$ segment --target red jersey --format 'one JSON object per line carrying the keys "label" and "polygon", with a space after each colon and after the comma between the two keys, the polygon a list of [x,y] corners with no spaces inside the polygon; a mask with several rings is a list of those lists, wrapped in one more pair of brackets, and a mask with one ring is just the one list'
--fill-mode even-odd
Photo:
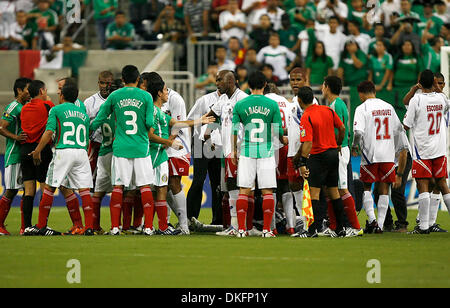
{"label": "red jersey", "polygon": [[20,117],[21,121],[21,127],[23,131],[27,134],[27,138],[24,143],[35,143],[39,141],[45,130],[47,122],[49,110],[55,106],[51,101],[44,101],[40,99],[35,98],[28,103],[23,106]]}
{"label": "red jersey", "polygon": [[312,105],[305,110],[301,118],[300,129],[300,138],[301,142],[312,141],[312,148],[310,154],[318,154],[337,147],[335,132],[334,128],[345,126],[335,112],[327,106],[316,105]]}

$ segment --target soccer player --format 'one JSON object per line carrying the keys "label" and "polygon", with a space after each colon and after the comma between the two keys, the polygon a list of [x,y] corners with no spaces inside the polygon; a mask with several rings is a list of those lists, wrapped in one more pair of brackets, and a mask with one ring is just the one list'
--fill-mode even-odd
{"label": "soccer player", "polygon": [[[252,95],[237,102],[233,110],[232,144],[231,161],[236,165],[239,158],[237,174],[237,185],[239,189],[239,195],[236,205],[238,224],[238,230],[237,237],[247,237],[246,217],[249,206],[249,199],[256,180],[263,197],[263,226],[262,237],[267,238],[276,236],[271,230],[271,224],[273,217],[275,204],[272,190],[276,188],[276,165],[272,140],[272,135],[276,136],[284,146],[288,143],[288,138],[284,136],[281,120],[281,114],[277,102],[264,96],[264,89],[267,84],[265,76],[260,72],[256,72],[249,76],[248,82]],[[241,125],[244,125],[244,136],[238,153],[238,135],[241,130]]]}
{"label": "soccer player", "polygon": [[[349,116],[346,104],[339,96],[342,89],[342,82],[340,78],[335,76],[326,77],[322,86],[322,92],[325,98],[328,102],[331,109],[335,111],[338,116],[341,120],[345,127],[345,132],[343,141],[339,153],[339,175],[338,190],[343,203],[345,212],[352,227],[345,230],[349,232],[346,236],[353,236],[362,235],[362,230],[360,226],[356,212],[354,200],[348,189],[348,176],[347,172],[350,159],[350,152],[348,144],[348,140],[349,130],[348,126]],[[330,200],[328,198],[328,214],[330,221],[331,230],[336,230],[336,222],[334,215],[333,207]],[[331,232],[332,237],[334,232],[334,231]]]}
{"label": "soccer player", "polygon": [[31,154],[36,165],[41,164],[41,153],[46,146],[50,143],[55,133],[55,151],[48,170],[42,198],[39,207],[39,217],[36,227],[40,229],[40,235],[59,235],[61,234],[47,227],[47,222],[51,207],[53,202],[55,190],[65,182],[71,187],[78,189],[82,200],[82,205],[85,216],[85,228],[83,232],[78,234],[93,235],[93,210],[90,189],[92,186],[92,176],[87,152],[87,148],[89,137],[89,118],[83,109],[75,104],[78,96],[78,89],[76,85],[72,83],[66,83],[60,91],[59,98],[60,104],[54,107],[50,110],[45,132],[42,136],[39,143],[36,148]]}
{"label": "soccer player", "polygon": [[[389,183],[395,183],[395,187],[401,183],[401,176],[395,173],[395,139],[403,132],[403,128],[397,116],[393,107],[388,103],[376,98],[376,93],[374,84],[369,81],[362,81],[358,87],[358,91],[362,104],[356,108],[354,119],[354,139],[352,147],[352,154],[356,157],[359,146],[361,153],[361,163],[360,178],[364,185],[363,205],[367,215],[368,219],[364,233],[382,233],[383,226],[386,214],[389,204]],[[372,184],[378,182],[378,187],[379,197],[377,206],[378,210],[378,222],[375,216],[371,191]]]}
{"label": "soccer player", "polygon": [[[338,190],[338,172],[339,166],[338,149],[342,144],[345,132],[345,126],[335,112],[327,106],[321,106],[313,104],[313,93],[311,88],[307,87],[301,87],[298,92],[298,97],[300,106],[304,111],[302,116],[300,125],[301,133],[300,133],[302,145],[293,160],[294,166],[299,166],[303,177],[308,179],[310,187],[312,205],[314,216],[314,221],[309,227],[308,231],[302,230],[292,235],[294,237],[317,237],[318,232],[322,231],[322,225],[327,213],[327,206],[320,203],[320,193],[322,186],[327,186],[327,194],[331,201],[336,218],[336,233],[340,236],[345,236],[346,234],[344,227],[344,212],[342,202]],[[335,129],[338,129],[338,134],[335,136]]]}
{"label": "soccer player", "polygon": [[416,180],[419,192],[419,225],[410,233],[415,234],[429,234],[430,197],[429,188],[431,178],[434,178],[436,184],[442,193],[445,205],[450,209],[450,193],[446,181],[447,176],[446,153],[446,135],[445,130],[446,126],[443,120],[448,107],[446,99],[442,94],[433,91],[434,75],[430,70],[426,70],[421,73],[419,80],[422,90],[422,94],[416,94],[409,102],[409,106],[403,124],[406,130],[412,129],[414,140],[412,175]]}
{"label": "soccer player", "polygon": [[122,78],[125,85],[124,87],[111,93],[108,98],[102,105],[95,119],[91,124],[91,130],[95,131],[114,111],[116,131],[113,143],[112,172],[112,181],[113,189],[110,202],[111,224],[110,234],[119,235],[120,218],[124,187],[135,186],[139,188],[145,217],[144,235],[153,235],[153,211],[154,203],[150,185],[153,184],[154,177],[151,157],[149,151],[148,131],[153,124],[153,100],[149,93],[137,87],[140,75],[138,69],[132,65],[126,65],[122,70]]}
{"label": "soccer player", "polygon": [[[6,106],[0,121],[0,134],[6,138],[5,167],[4,178],[5,176],[5,186],[6,190],[0,201],[0,235],[11,235],[6,229],[4,223],[9,212],[11,204],[19,189],[23,188],[21,167],[20,160],[20,143],[26,140],[26,134],[21,130],[20,119],[21,110],[24,104],[29,101],[30,95],[28,91],[28,87],[31,82],[29,78],[16,78],[13,88],[15,100]],[[22,224],[20,233],[23,233],[23,221],[22,202],[21,207]]]}

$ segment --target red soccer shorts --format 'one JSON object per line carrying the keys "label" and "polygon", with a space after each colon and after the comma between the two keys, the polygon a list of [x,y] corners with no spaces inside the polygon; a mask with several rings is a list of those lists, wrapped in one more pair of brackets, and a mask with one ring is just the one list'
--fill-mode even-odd
{"label": "red soccer shorts", "polygon": [[375,163],[368,165],[361,165],[360,170],[360,180],[365,183],[372,183],[376,182],[389,183],[395,183],[395,164],[387,162],[385,163]]}
{"label": "red soccer shorts", "polygon": [[168,162],[169,166],[169,176],[188,176],[189,174],[190,162],[190,156],[191,155],[187,154],[186,155],[178,157],[170,157]]}
{"label": "red soccer shorts", "polygon": [[278,150],[276,154],[275,153],[277,160],[277,167],[276,172],[277,176],[277,180],[283,180],[288,179],[288,164],[287,160],[288,146],[286,145]]}
{"label": "red soccer shorts", "polygon": [[231,155],[228,155],[225,159],[225,180],[228,178],[237,178],[237,170],[238,166],[232,163]]}
{"label": "red soccer shorts", "polygon": [[447,163],[446,156],[442,156],[434,159],[424,159],[414,160],[412,166],[412,178],[439,178],[448,177],[447,170]]}

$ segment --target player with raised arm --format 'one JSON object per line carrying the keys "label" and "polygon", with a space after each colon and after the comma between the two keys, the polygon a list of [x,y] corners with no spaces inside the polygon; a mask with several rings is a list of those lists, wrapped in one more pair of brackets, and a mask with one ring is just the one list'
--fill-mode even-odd
{"label": "player with raised arm", "polygon": [[[265,76],[259,71],[249,75],[249,85],[252,95],[237,102],[233,108],[232,146],[231,159],[235,165],[239,160],[237,174],[237,185],[239,189],[239,195],[236,206],[238,221],[238,232],[237,237],[247,237],[246,218],[250,195],[257,179],[263,198],[263,217],[264,223],[262,237],[267,238],[275,236],[270,227],[274,211],[274,205],[273,189],[276,189],[276,165],[272,140],[272,135],[278,137],[281,144],[286,145],[289,139],[285,135],[282,127],[280,110],[277,102],[264,96],[264,89],[267,84]],[[241,125],[244,125],[244,135],[239,152],[238,147],[238,135],[241,130]]]}
{"label": "player with raised arm", "polygon": [[445,205],[450,209],[450,192],[446,182],[447,174],[446,143],[446,139],[444,115],[447,110],[448,106],[446,98],[441,94],[433,91],[434,77],[433,71],[425,70],[420,74],[419,83],[422,89],[422,93],[415,95],[409,102],[409,106],[403,122],[405,129],[412,129],[414,139],[413,158],[412,175],[416,180],[419,192],[419,225],[410,233],[415,234],[428,234],[430,230],[429,220],[430,216],[430,198],[429,187],[431,179],[434,178],[436,184],[442,193]]}
{"label": "player with raised arm", "polygon": [[[368,217],[364,233],[382,233],[383,226],[389,204],[389,184],[394,183],[395,187],[401,184],[402,177],[395,173],[395,139],[403,132],[403,128],[391,104],[376,98],[376,93],[374,84],[369,81],[362,81],[358,87],[358,91],[362,104],[356,108],[353,125],[354,129],[354,138],[352,148],[352,154],[356,156],[360,148],[361,156],[361,174],[360,178],[364,185],[363,205]],[[372,184],[378,182],[378,187],[379,197],[377,206],[378,210],[378,221],[374,212],[373,200],[371,192]]]}
{"label": "player with raised arm", "polygon": [[153,184],[154,177],[149,147],[148,131],[153,124],[153,100],[149,93],[137,87],[140,75],[138,69],[132,65],[126,65],[122,70],[122,79],[125,85],[124,87],[111,93],[108,98],[102,105],[95,119],[91,124],[90,130],[94,131],[104,123],[108,116],[114,113],[115,117],[115,137],[113,143],[113,153],[111,167],[113,189],[110,202],[111,222],[111,235],[119,235],[120,218],[124,187],[136,186],[140,190],[145,220],[144,235],[153,235],[153,211],[154,203],[150,185]]}

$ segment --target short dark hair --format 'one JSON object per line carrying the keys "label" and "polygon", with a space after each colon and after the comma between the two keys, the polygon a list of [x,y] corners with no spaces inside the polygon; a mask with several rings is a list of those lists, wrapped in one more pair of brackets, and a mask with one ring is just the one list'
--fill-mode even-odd
{"label": "short dark hair", "polygon": [[40,89],[45,88],[45,84],[43,81],[39,80],[34,80],[29,84],[28,91],[29,93],[31,98],[33,98],[39,95]]}
{"label": "short dark hair", "polygon": [[137,67],[133,65],[127,65],[123,67],[122,72],[122,78],[125,84],[133,83],[137,81],[140,75]]}
{"label": "short dark hair", "polygon": [[339,77],[335,76],[327,76],[324,80],[324,84],[328,87],[333,94],[338,95],[341,93],[342,87],[342,81]]}
{"label": "short dark hair", "polygon": [[280,92],[278,88],[275,83],[269,81],[264,89],[264,94],[274,93],[278,95],[280,94]]}
{"label": "short dark hair", "polygon": [[272,70],[273,72],[274,70],[274,69],[273,65],[269,64],[270,63],[266,63],[261,66],[261,70],[265,69],[263,68],[268,68]]}
{"label": "short dark hair", "polygon": [[367,94],[372,93],[376,93],[375,86],[373,82],[369,81],[365,80],[367,81],[363,81],[358,85],[357,89],[358,93]]}
{"label": "short dark hair", "polygon": [[427,70],[422,71],[419,78],[419,82],[422,87],[426,89],[430,89],[433,87],[434,79],[434,73],[430,70],[427,69]]}
{"label": "short dark hair", "polygon": [[444,79],[445,81],[445,79],[444,75],[440,72],[435,72],[434,75],[435,78]]}
{"label": "short dark hair", "polygon": [[79,91],[77,86],[76,85],[76,84],[66,82],[62,88],[61,91],[61,95],[64,97],[65,101],[73,103],[77,100]]}
{"label": "short dark hair", "polygon": [[26,86],[32,82],[32,80],[28,78],[19,78],[15,80],[13,88],[15,97],[19,96],[18,95],[18,89],[19,89],[23,91],[26,87]]}
{"label": "short dark hair", "polygon": [[152,73],[146,73],[145,79],[147,82],[147,86],[146,90],[152,95],[153,100],[156,100],[158,96],[158,92],[163,90],[165,84],[163,80],[159,74],[155,72],[150,72]]}
{"label": "short dark hair", "polygon": [[121,15],[125,15],[125,12],[121,10],[117,10],[115,13],[115,16]]}
{"label": "short dark hair", "polygon": [[65,81],[64,85],[70,84],[77,85],[77,82],[75,78],[69,77],[65,77],[60,79],[59,78],[58,82],[63,81]]}
{"label": "short dark hair", "polygon": [[340,22],[339,18],[335,15],[334,15],[330,17],[329,17],[328,21],[332,20],[333,19],[337,21],[339,24]]}
{"label": "short dark hair", "polygon": [[308,105],[312,103],[314,98],[313,90],[309,87],[307,86],[305,86],[300,88],[297,95],[301,100],[304,104]]}
{"label": "short dark hair", "polygon": [[266,82],[266,78],[264,74],[260,71],[256,71],[256,72],[251,73],[248,79],[248,84],[251,90],[252,89],[263,89],[265,86]]}

